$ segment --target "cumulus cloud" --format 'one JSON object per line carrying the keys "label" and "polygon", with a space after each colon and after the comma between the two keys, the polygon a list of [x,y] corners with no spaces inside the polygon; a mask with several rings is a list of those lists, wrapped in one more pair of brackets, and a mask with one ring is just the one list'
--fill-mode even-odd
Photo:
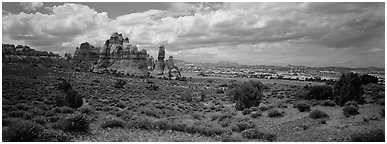
{"label": "cumulus cloud", "polygon": [[[225,61],[230,60],[247,64],[253,64],[263,61],[274,64],[286,61],[297,63],[316,64],[321,60],[328,62],[339,61],[343,64],[356,58],[343,55],[355,53],[368,53],[384,51],[384,3],[378,3],[170,3],[169,10],[151,10],[123,15],[110,20],[105,12],[100,13],[84,5],[66,3],[61,6],[53,6],[51,15],[42,13],[9,15],[3,16],[3,35],[14,40],[24,40],[28,45],[45,47],[54,46],[68,47],[68,50],[86,41],[99,46],[114,32],[122,33],[129,38],[131,42],[156,52],[159,45],[166,45],[169,54],[179,54],[180,58],[185,59],[209,61]],[[316,59],[314,63],[310,60],[298,59],[306,54],[310,59]]]}
{"label": "cumulus cloud", "polygon": [[20,4],[23,8],[24,9],[28,11],[35,11],[39,8],[43,6],[43,3],[41,2],[20,2]]}

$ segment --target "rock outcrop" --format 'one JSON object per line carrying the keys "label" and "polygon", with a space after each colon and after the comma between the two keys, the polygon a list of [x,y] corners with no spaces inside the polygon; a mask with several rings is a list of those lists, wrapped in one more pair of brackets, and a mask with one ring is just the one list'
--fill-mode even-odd
{"label": "rock outcrop", "polygon": [[154,64],[153,63],[153,58],[148,56],[149,55],[145,49],[139,51],[137,46],[130,43],[128,38],[123,39],[122,34],[113,33],[110,38],[111,39],[106,40],[99,53],[99,59],[97,64],[93,68],[93,72],[101,72],[106,71],[126,74],[143,75],[147,75],[150,69],[151,71]]}
{"label": "rock outcrop", "polygon": [[79,61],[86,61],[93,62],[98,60],[99,56],[99,49],[91,45],[87,42],[83,43],[81,43],[80,47],[77,47],[75,52],[74,55],[73,59]]}

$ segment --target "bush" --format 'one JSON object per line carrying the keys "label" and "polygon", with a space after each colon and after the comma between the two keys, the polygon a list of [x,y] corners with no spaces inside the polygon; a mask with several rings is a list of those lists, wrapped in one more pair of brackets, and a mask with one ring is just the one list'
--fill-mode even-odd
{"label": "bush", "polygon": [[219,118],[218,117],[218,122],[220,122],[226,119],[234,117],[233,116],[233,114],[229,112],[225,112],[227,113],[223,113],[218,116]]}
{"label": "bush", "polygon": [[74,110],[71,108],[67,106],[63,106],[61,107],[53,109],[56,111],[54,112],[61,113],[74,113]]}
{"label": "bush", "polygon": [[356,115],[359,114],[358,109],[355,107],[351,105],[350,106],[346,106],[343,108],[343,112],[344,116],[349,117],[352,115]]}
{"label": "bush", "polygon": [[78,108],[83,105],[83,100],[81,95],[79,94],[78,93],[78,92],[72,89],[68,89],[70,90],[66,91],[66,95],[65,99],[67,103],[68,106],[72,108]]}
{"label": "bush", "polygon": [[261,111],[266,111],[271,109],[275,107],[272,105],[262,105],[264,106],[260,106],[257,108]]}
{"label": "bush", "polygon": [[262,116],[262,113],[258,111],[257,111],[251,114],[252,119],[253,118],[256,118]]}
{"label": "bush", "polygon": [[350,101],[346,102],[344,106],[353,106],[357,108],[358,108],[358,103],[355,101]]}
{"label": "bush", "polygon": [[191,102],[192,100],[192,93],[189,91],[185,91],[181,97],[181,100],[184,101]]}
{"label": "bush", "polygon": [[311,106],[308,104],[304,102],[301,102],[297,103],[293,106],[296,108],[301,112],[307,112],[311,110]]}
{"label": "bush", "polygon": [[360,132],[351,134],[350,139],[350,141],[355,142],[385,142],[385,134],[384,130],[380,129],[372,129],[372,130],[364,132]]}
{"label": "bush", "polygon": [[336,103],[334,101],[330,100],[325,100],[320,104],[323,106],[328,106],[335,107],[336,105]]}
{"label": "bush", "polygon": [[121,79],[117,79],[114,86],[116,88],[124,88],[124,86],[126,83],[127,82]]}
{"label": "bush", "polygon": [[310,86],[306,89],[308,89],[308,93],[307,93],[305,98],[303,98],[309,100],[313,99],[320,100],[324,100],[333,99],[333,91],[331,86],[322,85],[320,86]]}
{"label": "bush", "polygon": [[117,103],[116,106],[117,107],[122,108],[122,109],[126,107],[124,103],[121,101]]}
{"label": "bush", "polygon": [[236,102],[236,109],[240,111],[244,109],[256,106],[258,106],[260,102],[264,95],[263,95],[262,91],[265,87],[261,82],[253,81],[249,81],[236,86],[236,87],[232,89],[231,94]]}
{"label": "bush", "polygon": [[207,97],[205,93],[204,92],[200,92],[200,99],[201,101],[205,101],[206,97]]}
{"label": "bush", "polygon": [[334,89],[335,97],[334,99],[337,104],[341,106],[342,106],[347,102],[352,100],[356,101],[361,104],[366,102],[362,96],[364,92],[362,86],[360,77],[358,75],[351,72],[351,73],[342,74],[342,75],[336,83],[335,82]]}
{"label": "bush", "polygon": [[90,114],[94,113],[94,110],[89,106],[83,106],[78,109],[81,113],[86,114]]}
{"label": "bush", "polygon": [[309,117],[315,119],[317,119],[326,118],[330,116],[323,111],[319,110],[314,110],[310,112]]}
{"label": "bush", "polygon": [[112,119],[107,121],[106,121],[102,123],[100,127],[104,129],[109,128],[123,128],[125,124],[124,123],[122,120],[118,119]]}
{"label": "bush", "polygon": [[154,126],[156,129],[167,130],[171,129],[171,126],[168,120],[164,119],[159,119],[161,120],[157,120],[154,124]]}
{"label": "bush", "polygon": [[40,136],[40,140],[38,141],[47,142],[66,142],[70,141],[71,137],[71,136],[64,132],[59,130],[47,129],[45,129]]}
{"label": "bush", "polygon": [[244,109],[242,112],[243,115],[247,115],[251,113],[251,110],[249,109]]}
{"label": "bush", "polygon": [[64,120],[60,121],[59,122],[60,126],[61,124],[60,129],[61,129],[66,132],[88,132],[89,130],[90,121],[88,119],[86,115],[80,114],[75,114]]}
{"label": "bush", "polygon": [[154,127],[154,121],[151,119],[144,117],[146,118],[139,118],[129,124],[132,126],[129,126],[133,128],[148,129],[153,129]]}
{"label": "bush", "polygon": [[12,123],[11,123],[7,129],[3,129],[3,141],[14,142],[30,142],[38,140],[41,133],[43,132],[44,128],[44,127],[39,124],[33,122],[28,120],[20,120]]}
{"label": "bush", "polygon": [[234,133],[230,135],[228,134],[222,134],[221,139],[222,142],[242,142],[244,141],[243,137],[237,134],[234,134]]}
{"label": "bush", "polygon": [[216,92],[216,94],[223,94],[225,92],[221,89],[217,89]]}
{"label": "bush", "polygon": [[70,83],[66,80],[63,80],[62,78],[62,82],[58,84],[58,89],[63,91],[64,92],[68,91],[68,90],[72,89],[72,87]]}
{"label": "bush", "polygon": [[248,119],[244,119],[239,121],[236,123],[237,128],[238,127],[237,131],[238,129],[238,132],[243,131],[247,129],[255,128],[256,126],[253,122]]}
{"label": "bush", "polygon": [[241,132],[241,133],[244,138],[251,139],[259,139],[263,138],[264,134],[264,133],[258,130],[257,128],[252,128],[254,129],[248,129]]}
{"label": "bush", "polygon": [[274,141],[276,138],[277,137],[273,134],[266,133],[262,132],[256,128],[252,128],[254,129],[248,129],[244,131],[241,133],[244,138],[251,139],[265,139],[269,141]]}
{"label": "bush", "polygon": [[280,109],[272,109],[268,111],[268,117],[283,117],[285,113],[284,112],[279,110]]}
{"label": "bush", "polygon": [[149,90],[157,91],[159,88],[160,87],[154,84],[152,84],[145,87]]}
{"label": "bush", "polygon": [[57,107],[61,107],[67,105],[66,101],[65,100],[64,96],[60,95],[56,95],[54,99],[55,99],[55,104]]}

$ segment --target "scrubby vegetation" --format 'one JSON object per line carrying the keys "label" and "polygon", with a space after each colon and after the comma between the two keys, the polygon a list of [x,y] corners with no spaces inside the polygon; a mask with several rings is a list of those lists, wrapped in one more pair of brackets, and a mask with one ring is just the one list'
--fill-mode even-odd
{"label": "scrubby vegetation", "polygon": [[309,112],[311,110],[311,106],[308,104],[304,102],[299,102],[295,104],[294,105],[295,109],[296,108],[301,112]]}
{"label": "scrubby vegetation", "polygon": [[309,100],[313,99],[320,100],[333,100],[333,90],[331,86],[322,85],[320,86],[311,86],[307,88],[308,92],[305,96],[304,99]]}
{"label": "scrubby vegetation", "polygon": [[371,130],[363,132],[359,132],[351,134],[350,139],[350,141],[355,142],[385,142],[385,134],[384,130],[380,129],[374,129],[376,130]]}
{"label": "scrubby vegetation", "polygon": [[[354,141],[368,141],[364,139],[373,139],[363,133],[348,140],[350,132],[354,129],[364,132],[368,129],[380,128],[380,125],[384,124],[384,110],[382,104],[384,96],[384,87],[372,83],[362,86],[365,90],[363,97],[367,98],[367,104],[363,105],[355,100],[347,101],[342,105],[355,107],[362,113],[348,119],[343,116],[344,110],[327,106],[335,106],[332,99],[307,99],[308,93],[310,97],[314,97],[316,93],[308,90],[313,89],[318,90],[322,88],[312,88],[323,83],[301,82],[299,84],[280,80],[262,80],[264,84],[255,81],[246,82],[242,79],[231,80],[227,79],[199,79],[193,78],[188,81],[179,81],[160,78],[145,78],[132,75],[112,74],[99,74],[77,71],[70,71],[55,67],[45,66],[40,70],[35,70],[28,67],[15,67],[3,69],[3,93],[2,97],[3,131],[3,141],[71,142],[76,141],[216,141],[254,142],[259,141]],[[119,78],[125,81],[124,85],[116,88],[115,85]],[[338,133],[321,130],[326,128],[341,131]],[[304,113],[315,109],[321,110],[316,112]],[[41,68],[39,63],[34,68]],[[23,69],[23,71],[16,71],[13,69]],[[349,121],[353,122],[351,124],[345,123]]]}
{"label": "scrubby vegetation", "polygon": [[232,90],[231,94],[236,102],[236,109],[239,110],[243,110],[254,106],[258,106],[263,96],[262,90],[266,87],[260,82],[256,81],[248,81],[234,87]]}
{"label": "scrubby vegetation", "polygon": [[326,112],[319,110],[314,110],[310,112],[309,117],[314,119],[318,119],[325,118],[329,117],[329,116]]}
{"label": "scrubby vegetation", "polygon": [[348,105],[350,106],[346,106],[343,108],[343,112],[344,116],[349,117],[353,115],[355,115],[359,114],[358,110],[359,109],[352,105]]}
{"label": "scrubby vegetation", "polygon": [[335,97],[335,101],[338,105],[343,106],[346,102],[351,101],[353,100],[358,102],[359,103],[363,103],[365,102],[363,97],[362,96],[364,93],[360,77],[356,74],[352,73],[345,73],[347,74],[342,74],[338,81],[335,83],[334,88]]}

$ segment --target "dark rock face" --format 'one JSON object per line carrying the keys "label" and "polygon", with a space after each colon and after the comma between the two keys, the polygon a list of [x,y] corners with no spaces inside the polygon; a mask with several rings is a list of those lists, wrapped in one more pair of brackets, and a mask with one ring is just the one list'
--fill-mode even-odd
{"label": "dark rock face", "polygon": [[38,51],[34,49],[27,45],[17,45],[16,48],[14,44],[2,44],[2,54],[5,55],[15,55],[32,56],[36,56],[41,57],[39,56],[55,57],[59,57],[59,55],[52,52],[40,51]]}
{"label": "dark rock face", "polygon": [[98,60],[99,56],[98,48],[96,48],[88,43],[89,42],[84,42],[86,43],[82,43],[79,48],[77,47],[73,58],[74,60],[83,61],[94,61]]}

